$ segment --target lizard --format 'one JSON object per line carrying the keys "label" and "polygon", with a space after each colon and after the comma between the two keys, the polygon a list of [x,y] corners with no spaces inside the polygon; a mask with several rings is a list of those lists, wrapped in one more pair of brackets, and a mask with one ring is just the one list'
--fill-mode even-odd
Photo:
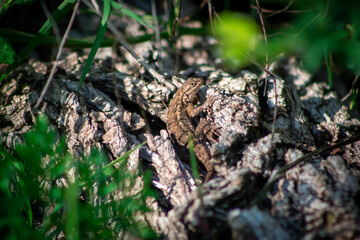
{"label": "lizard", "polygon": [[203,140],[205,136],[211,141],[215,141],[209,133],[214,132],[202,118],[196,128],[192,125],[192,119],[197,116],[203,111],[209,108],[210,105],[214,103],[214,98],[207,99],[205,103],[195,108],[194,105],[196,103],[197,99],[196,95],[204,82],[204,78],[189,78],[177,91],[174,97],[170,102],[167,117],[168,118],[167,125],[167,129],[171,139],[180,145],[189,148],[188,143],[190,137],[193,141],[193,147],[195,154],[198,159],[205,167],[207,171],[207,174],[205,178],[206,183],[215,173],[215,169],[210,161],[211,155]]}

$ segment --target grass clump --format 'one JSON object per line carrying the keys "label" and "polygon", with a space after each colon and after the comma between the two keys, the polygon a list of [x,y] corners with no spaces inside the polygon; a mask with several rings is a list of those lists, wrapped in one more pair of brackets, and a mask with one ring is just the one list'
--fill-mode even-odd
{"label": "grass clump", "polygon": [[[149,210],[146,206],[145,201],[147,197],[155,197],[154,193],[150,188],[150,174],[145,174],[140,188],[136,189],[140,178],[138,173],[126,170],[127,156],[144,144],[140,145],[108,165],[108,159],[104,153],[94,149],[88,157],[83,157],[79,160],[72,157],[68,151],[63,137],[59,139],[55,131],[49,127],[49,124],[45,117],[39,117],[33,131],[26,133],[22,144],[16,146],[15,154],[9,153],[4,147],[0,145],[0,202],[1,206],[0,233],[3,239],[52,239],[56,238],[79,239],[107,239],[122,238],[126,235],[130,235],[144,239],[152,239],[157,237],[153,230],[142,220],[142,215]],[[115,169],[114,162],[119,165]]]}

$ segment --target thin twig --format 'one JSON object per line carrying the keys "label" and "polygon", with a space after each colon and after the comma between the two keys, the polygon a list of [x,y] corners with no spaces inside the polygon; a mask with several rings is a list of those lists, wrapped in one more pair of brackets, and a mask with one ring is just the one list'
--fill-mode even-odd
{"label": "thin twig", "polygon": [[212,5],[211,0],[207,0],[208,5],[208,9],[210,22],[211,28],[214,35],[216,35],[215,32],[214,22],[213,13],[213,9]]}
{"label": "thin twig", "polygon": [[116,38],[120,43],[144,68],[156,79],[168,87],[172,89],[174,89],[174,87],[172,84],[165,80],[165,79],[161,74],[157,73],[155,69],[152,68],[141,59],[137,54],[130,46],[117,28],[113,25],[111,21],[108,21],[108,25],[111,31],[112,31]]}
{"label": "thin twig", "polygon": [[54,63],[48,79],[43,90],[42,91],[40,96],[37,102],[34,107],[36,109],[38,108],[42,101],[47,91],[55,73],[55,71],[57,67],[58,62],[61,56],[63,47],[65,43],[73,23],[80,3],[80,0],[78,0],[75,5],[68,25],[61,42],[59,47],[55,62]]}
{"label": "thin twig", "polygon": [[[177,88],[174,85],[167,81],[165,79],[161,74],[157,73],[155,69],[152,68],[142,60],[139,56],[130,46],[127,42],[125,38],[110,20],[108,20],[108,28],[111,30],[115,37],[119,42],[125,49],[125,50],[129,52],[132,57],[150,73],[153,77],[166,86],[173,90],[173,89]],[[84,3],[90,8],[94,11],[101,17],[102,13],[99,9],[98,12],[90,2],[86,0],[81,1]]]}
{"label": "thin twig", "polygon": [[243,55],[244,57],[245,58],[250,62],[255,65],[261,70],[265,72],[271,76],[275,77],[275,75],[270,71],[261,65],[249,52],[245,52],[247,53]]}
{"label": "thin twig", "polygon": [[[265,24],[263,18],[262,10],[259,4],[258,0],[256,0],[257,8],[257,12],[259,16],[260,21],[263,34],[264,38],[265,46],[265,69],[268,69],[268,53],[267,49],[268,43],[266,31]],[[267,83],[268,77],[267,73],[266,72],[265,80],[264,91],[263,95],[265,95]]]}
{"label": "thin twig", "polygon": [[96,10],[96,11],[100,11],[100,8],[96,0],[90,0]]}
{"label": "thin twig", "polygon": [[284,173],[299,164],[307,161],[311,160],[314,156],[323,154],[337,148],[360,141],[360,134],[343,141],[330,146],[323,147],[313,152],[307,154],[301,157],[295,161],[283,167],[278,170],[274,170],[274,172],[268,181],[262,189],[256,198],[252,201],[251,205],[259,203],[264,197],[266,193],[270,190],[270,188],[276,181],[282,177]]}
{"label": "thin twig", "polygon": [[174,20],[172,28],[172,32],[171,36],[170,41],[174,43],[175,53],[174,51],[175,58],[175,62],[174,71],[175,75],[178,71],[179,61],[179,56],[177,47],[178,33],[178,24],[181,19],[182,4],[182,0],[178,0],[178,13],[175,19]]}
{"label": "thin twig", "polygon": [[275,15],[279,14],[288,10],[293,3],[294,0],[290,0],[288,4],[289,5],[287,5],[282,9],[275,11],[272,13],[268,15],[267,16],[267,17],[271,17]]}
{"label": "thin twig", "polygon": [[178,0],[178,13],[175,19],[174,20],[172,28],[172,33],[171,35],[173,39],[172,40],[172,41],[176,41],[177,40],[178,30],[177,25],[178,27],[178,23],[180,20],[182,8],[182,1],[180,0]]}
{"label": "thin twig", "polygon": [[40,2],[44,12],[52,27],[55,37],[57,44],[58,48],[60,46],[61,40],[61,36],[60,31],[56,22],[53,17],[44,1],[45,0],[41,0]]}
{"label": "thin twig", "polygon": [[[268,48],[268,43],[265,25],[263,17],[262,10],[259,4],[259,2],[260,1],[256,0],[257,10],[259,16],[265,43],[265,52],[265,69],[268,71],[265,71],[265,78],[264,91],[263,93],[265,96],[268,79],[269,74],[268,73],[269,66],[268,61],[268,53],[267,46]],[[272,136],[271,141],[273,145],[274,142],[274,138],[275,128],[277,116],[277,89],[276,78],[273,74],[272,77],[274,82],[275,100],[274,112],[273,117],[272,132]]]}
{"label": "thin twig", "polygon": [[310,21],[299,31],[293,36],[294,38],[301,34],[304,30],[316,20],[321,16],[321,13],[320,13],[316,16]]}
{"label": "thin twig", "polygon": [[158,61],[160,72],[163,72],[163,67],[161,55],[162,50],[161,45],[160,27],[159,25],[157,13],[156,8],[155,0],[151,0],[152,12],[152,14],[154,22],[155,38],[155,42],[157,46],[156,46],[158,51],[159,61]]}
{"label": "thin twig", "polygon": [[275,127],[276,123],[278,107],[277,108],[278,103],[277,98],[277,88],[276,79],[273,74],[272,76],[274,83],[275,100],[274,112],[273,116],[272,133],[272,143],[273,141],[275,131]]}
{"label": "thin twig", "polygon": [[345,101],[348,97],[350,97],[355,87],[355,85],[358,79],[359,75],[356,75],[356,76],[353,82],[352,81],[352,86],[348,94],[341,99],[341,102]]}
{"label": "thin twig", "polygon": [[[282,9],[278,10],[274,10],[263,8],[262,9],[263,12],[268,14],[267,17],[271,17],[282,12],[286,11],[287,13],[296,14],[303,13],[311,11],[310,9],[304,10],[288,10],[288,9],[292,4],[294,1],[295,0],[291,0],[288,4],[287,6],[286,6]],[[250,9],[251,8],[256,10],[257,8],[258,7],[254,5],[250,5]]]}

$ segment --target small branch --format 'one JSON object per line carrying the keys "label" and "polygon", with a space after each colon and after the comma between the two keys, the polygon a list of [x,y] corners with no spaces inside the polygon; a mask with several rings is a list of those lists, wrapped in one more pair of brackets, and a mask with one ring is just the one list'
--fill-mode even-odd
{"label": "small branch", "polygon": [[[125,50],[129,52],[132,57],[141,65],[156,79],[163,84],[171,89],[174,89],[175,87],[174,85],[167,81],[165,79],[161,74],[157,73],[155,69],[152,68],[141,59],[138,54],[134,51],[120,32],[110,20],[108,20],[108,28],[111,30],[115,37],[125,49]],[[83,1],[87,6],[93,10],[100,16],[102,15],[101,11],[100,10],[96,10],[93,5],[88,2],[87,0],[83,0]]]}
{"label": "small branch", "polygon": [[[277,10],[273,10],[262,8],[262,12],[267,13],[268,13],[267,17],[271,17],[275,15],[279,14],[286,11],[288,13],[296,14],[301,13],[309,12],[311,10],[288,10],[291,6],[293,4],[294,0],[290,0],[288,4],[283,9]],[[251,5],[250,4],[250,8],[255,9],[257,10],[257,6]]]}
{"label": "small branch", "polygon": [[58,62],[61,56],[63,48],[69,33],[72,25],[74,21],[76,13],[78,9],[80,2],[80,0],[78,0],[75,5],[68,25],[65,33],[60,44],[59,49],[57,54],[56,59],[53,66],[48,79],[43,90],[42,91],[40,96],[34,107],[36,109],[38,108],[42,101],[47,91],[55,73],[55,71],[57,67]]}
{"label": "small branch", "polygon": [[360,134],[343,141],[330,146],[323,147],[313,152],[307,154],[293,162],[283,167],[278,170],[274,170],[273,174],[272,175],[268,181],[262,189],[256,198],[252,201],[251,205],[253,205],[259,203],[265,196],[265,195],[270,189],[273,184],[277,182],[277,180],[281,178],[285,172],[289,170],[295,166],[300,164],[301,163],[311,160],[314,156],[323,154],[337,148],[360,141]]}
{"label": "small branch", "polygon": [[171,35],[173,39],[173,41],[176,41],[178,33],[177,27],[180,20],[181,13],[182,9],[182,1],[180,0],[177,2],[179,3],[178,6],[178,13],[175,19],[174,20],[172,28],[172,33]]}
{"label": "small branch", "polygon": [[268,15],[267,16],[267,17],[271,17],[275,15],[279,14],[288,10],[292,4],[294,0],[290,0],[288,4],[289,5],[287,5],[282,9],[275,11],[272,13]]}
{"label": "small branch", "polygon": [[40,2],[44,12],[51,25],[56,38],[57,46],[59,47],[61,43],[61,36],[60,31],[57,24],[49,10],[46,5],[44,1],[45,0],[41,0]]}
{"label": "small branch", "polygon": [[[256,0],[256,3],[258,8],[257,10],[259,17],[262,29],[262,30],[264,37],[265,45],[267,49],[268,43],[266,31],[265,25],[263,17],[262,10],[259,4],[258,0]],[[265,68],[268,69],[268,52],[266,48],[266,63]]]}
{"label": "small branch", "polygon": [[359,75],[356,75],[356,76],[353,82],[352,81],[352,86],[348,94],[341,99],[341,102],[345,101],[348,97],[350,97],[355,87],[355,85],[358,79]]}
{"label": "small branch", "polygon": [[170,37],[169,41],[174,43],[174,49],[175,61],[174,72],[175,74],[178,72],[179,60],[179,56],[177,48],[177,43],[179,32],[178,28],[178,24],[181,19],[180,16],[181,16],[182,6],[182,0],[178,0],[178,13],[173,23],[172,28],[171,39]]}
{"label": "small branch", "polygon": [[[20,44],[24,44],[32,40],[36,35],[25,32],[0,28],[0,35],[7,38],[10,43]],[[68,38],[66,42],[64,47],[69,48],[89,48],[93,45],[94,41],[93,39],[80,39]],[[179,26],[179,36],[188,35],[193,35],[202,36],[206,34],[206,30],[204,27],[194,28],[185,27]],[[127,37],[125,38],[127,42],[133,44],[140,43],[151,40],[154,36],[154,34],[145,34],[140,36]],[[53,36],[45,36],[39,40],[42,46],[53,47],[57,47],[56,40]],[[111,47],[116,40],[117,39],[111,38],[104,38],[104,39],[100,46],[103,47]],[[166,30],[160,33],[160,38],[169,38],[169,34]]]}
{"label": "small branch", "polygon": [[[268,69],[268,53],[267,49],[268,43],[267,37],[266,30],[263,18],[262,11],[262,10],[259,4],[258,0],[256,0],[257,8],[257,10],[259,17],[261,25],[264,38],[265,46],[266,47],[265,51],[265,69],[269,70]],[[264,92],[263,94],[265,95],[267,83],[268,75],[266,71]]]}
{"label": "small branch", "polygon": [[[265,79],[264,90],[263,94],[265,95],[268,79],[269,73],[268,75],[269,69],[268,56],[268,49],[267,51],[268,46],[268,42],[266,30],[262,12],[262,10],[261,8],[258,0],[256,0],[257,10],[259,16],[263,34],[264,38],[265,46],[266,47],[265,51]],[[271,75],[273,79],[274,83],[275,98],[275,102],[273,118],[272,131],[272,136],[271,143],[273,146],[274,142],[274,138],[275,128],[277,116],[277,90],[276,77],[273,75]]]}
{"label": "small branch", "polygon": [[159,60],[158,62],[160,71],[162,72],[164,68],[162,62],[163,64],[161,55],[162,50],[161,45],[161,39],[160,30],[157,13],[156,8],[155,0],[151,0],[152,14],[154,22],[155,37],[155,41],[157,46],[159,56]]}
{"label": "small branch", "polygon": [[211,0],[207,0],[208,5],[208,9],[210,21],[211,28],[214,35],[215,36],[216,36],[214,24],[213,9],[212,5]]}

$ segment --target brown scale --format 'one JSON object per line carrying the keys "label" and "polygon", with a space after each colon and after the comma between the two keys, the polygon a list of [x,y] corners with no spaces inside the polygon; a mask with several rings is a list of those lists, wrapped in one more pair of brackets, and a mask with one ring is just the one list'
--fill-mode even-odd
{"label": "brown scale", "polygon": [[214,175],[215,171],[213,166],[210,162],[211,154],[202,141],[206,138],[214,142],[213,136],[215,131],[210,127],[206,119],[201,119],[196,128],[195,129],[192,123],[192,118],[197,116],[206,109],[214,102],[214,98],[207,99],[205,103],[195,108],[194,105],[197,100],[196,95],[204,81],[202,78],[189,78],[178,90],[172,100],[171,100],[167,117],[168,117],[167,129],[172,140],[176,141],[180,145],[188,147],[188,141],[190,136],[193,139],[195,155],[205,167],[207,171],[205,181],[207,181]]}

